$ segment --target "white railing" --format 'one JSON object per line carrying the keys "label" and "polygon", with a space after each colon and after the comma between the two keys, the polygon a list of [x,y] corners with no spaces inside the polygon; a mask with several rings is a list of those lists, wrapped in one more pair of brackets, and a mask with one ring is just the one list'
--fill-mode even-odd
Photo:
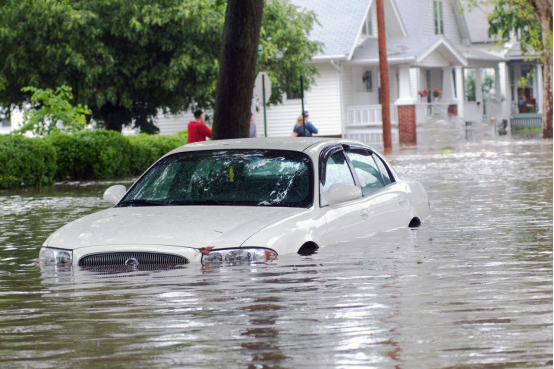
{"label": "white railing", "polygon": [[[350,126],[360,127],[361,126],[382,126],[382,120],[381,105],[361,105],[359,106],[347,106],[347,125]],[[396,105],[391,105],[391,124],[398,124],[398,111]]]}

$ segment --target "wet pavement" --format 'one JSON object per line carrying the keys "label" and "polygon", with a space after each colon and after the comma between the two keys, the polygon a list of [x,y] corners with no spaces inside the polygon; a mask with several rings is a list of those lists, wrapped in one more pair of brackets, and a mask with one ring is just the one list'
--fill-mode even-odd
{"label": "wet pavement", "polygon": [[36,264],[39,247],[48,235],[66,222],[110,206],[99,199],[110,183],[73,183],[46,188],[0,191],[0,367],[17,368],[101,367],[288,368],[314,367],[319,368],[552,368],[552,306],[553,182],[552,141],[542,141],[531,134],[496,137],[488,126],[466,128],[450,122],[436,122],[419,128],[419,147],[397,150],[387,157],[402,177],[419,180],[429,193],[433,218],[418,230],[400,229],[350,243],[328,247],[311,256],[283,255],[271,264],[208,266],[189,265],[175,270],[108,273],[74,270],[40,269]]}

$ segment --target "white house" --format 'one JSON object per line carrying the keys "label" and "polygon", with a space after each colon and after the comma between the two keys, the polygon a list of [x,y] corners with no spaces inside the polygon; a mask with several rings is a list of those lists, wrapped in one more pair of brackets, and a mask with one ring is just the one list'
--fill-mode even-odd
{"label": "white house", "polygon": [[[488,36],[488,15],[492,9],[487,5],[472,6],[469,10],[464,0],[384,0],[388,58],[393,141],[408,143],[415,141],[415,125],[431,118],[457,115],[468,121],[479,122],[493,118],[517,120],[521,118],[540,117],[542,95],[542,70],[536,62],[529,62],[522,56],[516,39],[500,48],[497,41]],[[319,23],[309,37],[324,44],[324,51],[306,63],[317,64],[320,74],[311,88],[305,94],[305,110],[310,111],[310,119],[319,130],[319,135],[348,137],[375,143],[381,143],[381,118],[379,64],[375,0],[293,0],[294,5],[316,12]],[[267,108],[267,136],[288,136],[302,110],[300,98],[283,96],[283,104]],[[160,117],[158,123],[162,134],[172,133],[184,128],[191,115],[184,115],[179,117]],[[418,90],[441,90],[441,98],[419,97]],[[259,112],[256,117],[258,135],[264,134],[263,115]],[[487,96],[483,96],[482,87],[484,81],[493,79],[494,83]],[[528,88],[518,87],[518,81],[522,76],[531,77]],[[467,95],[466,84],[470,79],[475,81],[474,93]],[[399,128],[399,109],[402,127],[412,127],[413,133]],[[522,104],[522,95],[526,101]]]}

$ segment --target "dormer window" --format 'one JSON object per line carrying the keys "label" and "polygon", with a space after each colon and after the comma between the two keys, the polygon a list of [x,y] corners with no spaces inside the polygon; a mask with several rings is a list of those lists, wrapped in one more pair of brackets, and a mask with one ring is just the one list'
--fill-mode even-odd
{"label": "dormer window", "polygon": [[367,17],[364,22],[362,30],[362,35],[367,36],[373,36],[372,10],[372,6],[369,10]]}
{"label": "dormer window", "polygon": [[444,34],[444,24],[443,1],[441,0],[433,0],[434,20],[435,30],[435,34]]}

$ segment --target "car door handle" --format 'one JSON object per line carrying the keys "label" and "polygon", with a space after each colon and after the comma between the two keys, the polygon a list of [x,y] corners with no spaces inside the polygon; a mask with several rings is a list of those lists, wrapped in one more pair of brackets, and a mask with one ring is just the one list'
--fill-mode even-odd
{"label": "car door handle", "polygon": [[362,209],[361,211],[360,209],[360,214],[362,219],[365,220],[367,220],[369,217],[368,210],[366,209]]}

